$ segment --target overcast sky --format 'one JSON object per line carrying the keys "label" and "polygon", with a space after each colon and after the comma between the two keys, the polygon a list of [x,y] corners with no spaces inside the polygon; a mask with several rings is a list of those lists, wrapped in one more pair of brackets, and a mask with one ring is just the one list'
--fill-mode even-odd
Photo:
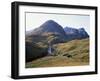
{"label": "overcast sky", "polygon": [[42,13],[26,13],[26,31],[28,31],[34,29],[38,27],[42,24],[48,20],[54,20],[55,21],[63,27],[63,28],[67,26],[75,28],[81,28],[81,27],[85,28],[85,29],[89,35],[90,31],[89,33],[90,23],[90,16],[86,15],[79,15],[65,14],[48,14],[44,13],[46,14]]}

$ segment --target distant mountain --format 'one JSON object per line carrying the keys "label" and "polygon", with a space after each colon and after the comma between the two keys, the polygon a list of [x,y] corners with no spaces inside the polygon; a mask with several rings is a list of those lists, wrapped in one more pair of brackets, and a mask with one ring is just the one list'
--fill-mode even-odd
{"label": "distant mountain", "polygon": [[61,25],[60,25],[56,22],[53,20],[49,20],[47,21],[41,25],[41,26],[37,28],[32,31],[31,30],[31,34],[33,34],[38,35],[36,34],[40,35],[44,33],[49,33],[47,32],[52,33],[58,34],[64,37],[66,34]]}
{"label": "distant mountain", "polygon": [[[26,32],[26,37],[32,36],[32,37],[36,36],[34,37],[38,36],[36,37],[40,36],[38,37],[43,36],[41,37],[45,36],[48,37],[46,36],[51,37],[51,36],[55,38],[53,38],[54,40],[52,41],[61,42],[67,39],[66,33],[65,32],[63,28],[63,27],[53,20],[49,20],[45,22],[41,25],[41,26],[35,29],[30,31],[31,32],[27,31],[29,32]],[[46,38],[46,40],[47,40],[47,39]]]}
{"label": "distant mountain", "polygon": [[[70,27],[66,27],[64,28],[56,22],[53,20],[49,20],[45,22],[37,28],[33,30],[29,31],[26,32],[26,39],[28,36],[28,39],[31,35],[31,40],[33,38],[32,42],[33,41],[40,41],[42,38],[44,40],[48,40],[45,42],[49,41],[49,38],[47,37],[53,37],[54,40],[52,41],[55,42],[53,41],[58,42],[69,41],[75,39],[82,39],[90,37],[89,36],[87,32],[86,32],[84,28],[80,28],[78,29]],[[37,38],[36,39],[36,40],[33,39]],[[38,40],[39,38],[40,40]]]}
{"label": "distant mountain", "polygon": [[65,27],[64,30],[66,32],[66,36],[67,36],[69,40],[78,39],[88,38],[89,36],[87,32],[86,32],[84,28],[80,28],[78,29],[69,27]]}
{"label": "distant mountain", "polygon": [[88,38],[89,36],[87,32],[86,32],[84,28],[81,28],[77,31],[79,31],[80,37],[81,38]]}

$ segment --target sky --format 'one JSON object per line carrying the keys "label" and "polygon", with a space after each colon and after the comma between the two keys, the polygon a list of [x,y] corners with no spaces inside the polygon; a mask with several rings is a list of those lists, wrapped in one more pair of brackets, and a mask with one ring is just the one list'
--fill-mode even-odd
{"label": "sky", "polygon": [[62,26],[63,28],[67,26],[69,27],[78,28],[82,28],[82,27],[86,30],[89,35],[90,33],[89,29],[90,27],[90,16],[89,15],[85,15],[71,14],[58,14],[44,13],[27,13],[25,14],[26,18],[26,31],[32,30],[38,27],[48,20],[53,20]]}

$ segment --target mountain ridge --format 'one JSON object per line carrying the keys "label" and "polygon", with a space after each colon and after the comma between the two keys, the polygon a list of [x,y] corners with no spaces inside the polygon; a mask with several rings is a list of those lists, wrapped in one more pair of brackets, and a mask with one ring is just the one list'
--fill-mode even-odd
{"label": "mountain ridge", "polygon": [[70,27],[66,27],[68,26],[64,27],[64,28],[55,21],[53,20],[48,20],[45,22],[37,28],[33,30],[29,31],[26,31],[26,38],[27,36],[31,36],[34,35],[32,36],[37,35],[41,35],[45,33],[45,34],[48,33],[46,34],[51,33],[57,35],[59,35],[60,40],[61,39],[68,40],[79,39],[88,38],[89,36],[87,32],[86,32],[84,28],[80,28],[78,29]]}
{"label": "mountain ridge", "polygon": [[70,40],[75,39],[79,39],[88,38],[89,36],[87,32],[86,32],[84,28],[80,28],[78,29],[70,27],[65,27],[64,29],[66,33],[67,37],[68,36]]}

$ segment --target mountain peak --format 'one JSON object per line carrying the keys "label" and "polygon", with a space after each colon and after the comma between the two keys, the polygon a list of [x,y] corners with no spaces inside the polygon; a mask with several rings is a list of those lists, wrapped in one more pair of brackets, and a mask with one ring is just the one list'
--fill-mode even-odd
{"label": "mountain peak", "polygon": [[31,35],[41,35],[45,33],[54,33],[52,34],[56,33],[59,34],[62,38],[66,38],[66,34],[62,26],[57,23],[56,21],[52,20],[49,20],[45,21],[42,25],[41,23],[40,27],[37,28],[32,31]]}
{"label": "mountain peak", "polygon": [[79,30],[84,31],[86,30],[83,28],[79,28]]}
{"label": "mountain peak", "polygon": [[51,23],[56,21],[52,20],[47,20],[49,21],[45,21]]}
{"label": "mountain peak", "polygon": [[53,20],[48,20],[43,24],[41,25],[60,25],[58,23]]}

